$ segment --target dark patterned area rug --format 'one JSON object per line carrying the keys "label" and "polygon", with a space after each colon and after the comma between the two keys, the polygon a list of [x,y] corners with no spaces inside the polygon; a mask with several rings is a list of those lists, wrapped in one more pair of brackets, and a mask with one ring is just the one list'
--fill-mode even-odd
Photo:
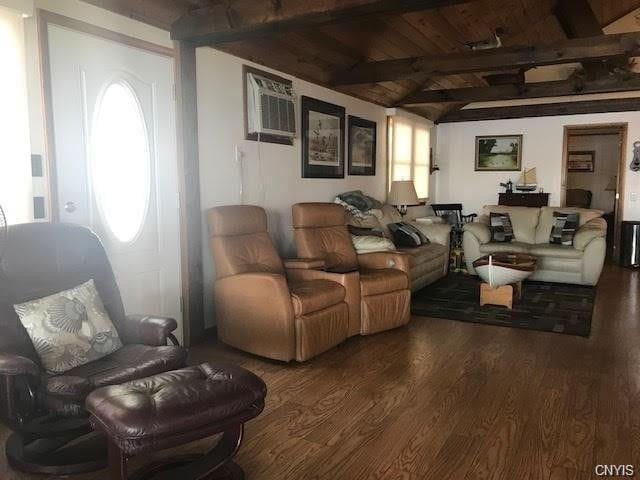
{"label": "dark patterned area rug", "polygon": [[515,301],[512,310],[499,306],[479,306],[480,284],[478,277],[462,274],[451,274],[413,294],[412,313],[416,315],[471,322],[584,336],[589,336],[596,289],[586,286],[528,281],[523,284],[523,296],[521,300]]}

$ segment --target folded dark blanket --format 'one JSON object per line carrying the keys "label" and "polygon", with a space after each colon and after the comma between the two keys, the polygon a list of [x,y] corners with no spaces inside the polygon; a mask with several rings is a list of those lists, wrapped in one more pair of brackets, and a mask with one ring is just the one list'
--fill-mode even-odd
{"label": "folded dark blanket", "polygon": [[365,194],[361,190],[356,190],[342,193],[338,195],[337,198],[362,212],[366,212],[372,209],[382,209],[383,203]]}

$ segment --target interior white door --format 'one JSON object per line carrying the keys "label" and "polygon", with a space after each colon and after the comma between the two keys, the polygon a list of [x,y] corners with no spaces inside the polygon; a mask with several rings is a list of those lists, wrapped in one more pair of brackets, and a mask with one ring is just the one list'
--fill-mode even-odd
{"label": "interior white door", "polygon": [[56,151],[56,176],[59,220],[89,226],[101,238],[113,267],[127,313],[157,314],[176,318],[180,326],[178,338],[182,339],[179,225],[179,214],[172,59],[122,44],[50,24],[49,35],[53,122]]}

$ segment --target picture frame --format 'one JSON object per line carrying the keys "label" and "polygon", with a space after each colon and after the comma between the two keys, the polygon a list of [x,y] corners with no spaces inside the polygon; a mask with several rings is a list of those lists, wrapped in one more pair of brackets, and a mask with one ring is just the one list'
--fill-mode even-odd
{"label": "picture frame", "polygon": [[568,172],[585,173],[593,173],[595,165],[595,151],[569,151],[567,161]]}
{"label": "picture frame", "polygon": [[242,72],[243,95],[244,128],[246,140],[293,146],[295,140],[290,137],[263,133],[259,137],[257,133],[249,133],[249,116],[248,109],[249,105],[248,96],[249,90],[247,84],[248,74],[255,74],[274,81],[275,82],[284,84],[292,88],[293,84],[291,80],[279,76],[247,65],[243,65]]}
{"label": "picture frame", "polygon": [[345,164],[345,108],[340,106],[302,95],[301,101],[302,129],[302,178],[344,178]]}
{"label": "picture frame", "polygon": [[513,171],[520,171],[522,168],[522,154],[523,134],[508,135],[476,136],[475,143],[475,171],[488,171],[492,172]]}
{"label": "picture frame", "polygon": [[376,172],[377,154],[377,123],[373,121],[368,120],[355,116],[349,115],[348,120],[348,171],[349,175],[367,176],[375,176]]}

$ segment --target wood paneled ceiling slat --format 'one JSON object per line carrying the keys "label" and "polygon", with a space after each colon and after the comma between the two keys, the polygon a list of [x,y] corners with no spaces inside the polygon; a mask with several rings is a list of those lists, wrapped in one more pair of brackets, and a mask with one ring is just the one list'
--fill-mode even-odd
{"label": "wood paneled ceiling slat", "polygon": [[[490,38],[497,27],[505,30],[502,39],[504,46],[527,45],[547,45],[567,38],[553,12],[557,0],[474,0],[437,9],[376,17],[369,17],[365,20],[321,26],[283,34],[277,34],[255,41],[248,40],[221,45],[219,49],[262,65],[276,69],[308,81],[326,85],[333,74],[349,69],[362,62],[405,58],[413,56],[436,55],[467,51],[466,43]],[[370,0],[82,0],[89,3],[167,30],[177,19],[193,10],[216,6],[216,11],[230,12],[232,20],[254,17],[266,20],[276,18],[279,6],[289,12],[303,13],[311,8],[333,8],[337,6],[364,4]],[[337,87],[339,91],[386,106],[392,105],[408,94],[420,89],[448,89],[485,86],[483,74],[470,73],[429,78],[419,75],[405,80]],[[599,22],[603,26],[640,7],[640,0],[588,0]],[[443,112],[454,111],[460,104],[425,104],[412,107],[413,111],[435,118]]]}
{"label": "wood paneled ceiling slat", "polygon": [[589,0],[592,9],[602,26],[605,26],[619,19],[636,9],[640,8],[640,0]]}
{"label": "wood paneled ceiling slat", "polygon": [[188,10],[181,2],[173,0],[83,0],[84,2],[145,23],[167,30],[169,30],[170,26]]}
{"label": "wood paneled ceiling slat", "polygon": [[[437,11],[432,11],[419,14],[406,14],[401,18],[419,33],[428,39],[428,43],[436,47],[429,50],[424,49],[426,54],[438,54],[462,51],[466,49],[464,45],[465,39],[464,34],[455,29],[441,12]],[[473,74],[467,75],[459,75],[451,76],[447,79],[443,81],[452,85],[448,88],[454,88],[467,85],[478,86],[487,84],[481,77]],[[441,88],[442,83],[441,79],[426,78],[422,80],[422,88]],[[447,39],[449,42],[443,42],[442,39]],[[400,101],[401,97],[396,100]]]}
{"label": "wood paneled ceiling slat", "polygon": [[234,10],[236,22],[219,22],[219,8],[206,12],[185,15],[173,24],[171,30],[172,38],[179,40],[187,40],[199,46],[207,45],[216,46],[226,42],[253,39],[293,30],[318,28],[327,24],[348,23],[383,16],[400,14],[404,12],[432,9],[471,0],[343,0],[339,1],[313,0],[298,1],[292,0],[279,0],[275,2],[256,2],[249,8],[241,9],[239,1]]}

